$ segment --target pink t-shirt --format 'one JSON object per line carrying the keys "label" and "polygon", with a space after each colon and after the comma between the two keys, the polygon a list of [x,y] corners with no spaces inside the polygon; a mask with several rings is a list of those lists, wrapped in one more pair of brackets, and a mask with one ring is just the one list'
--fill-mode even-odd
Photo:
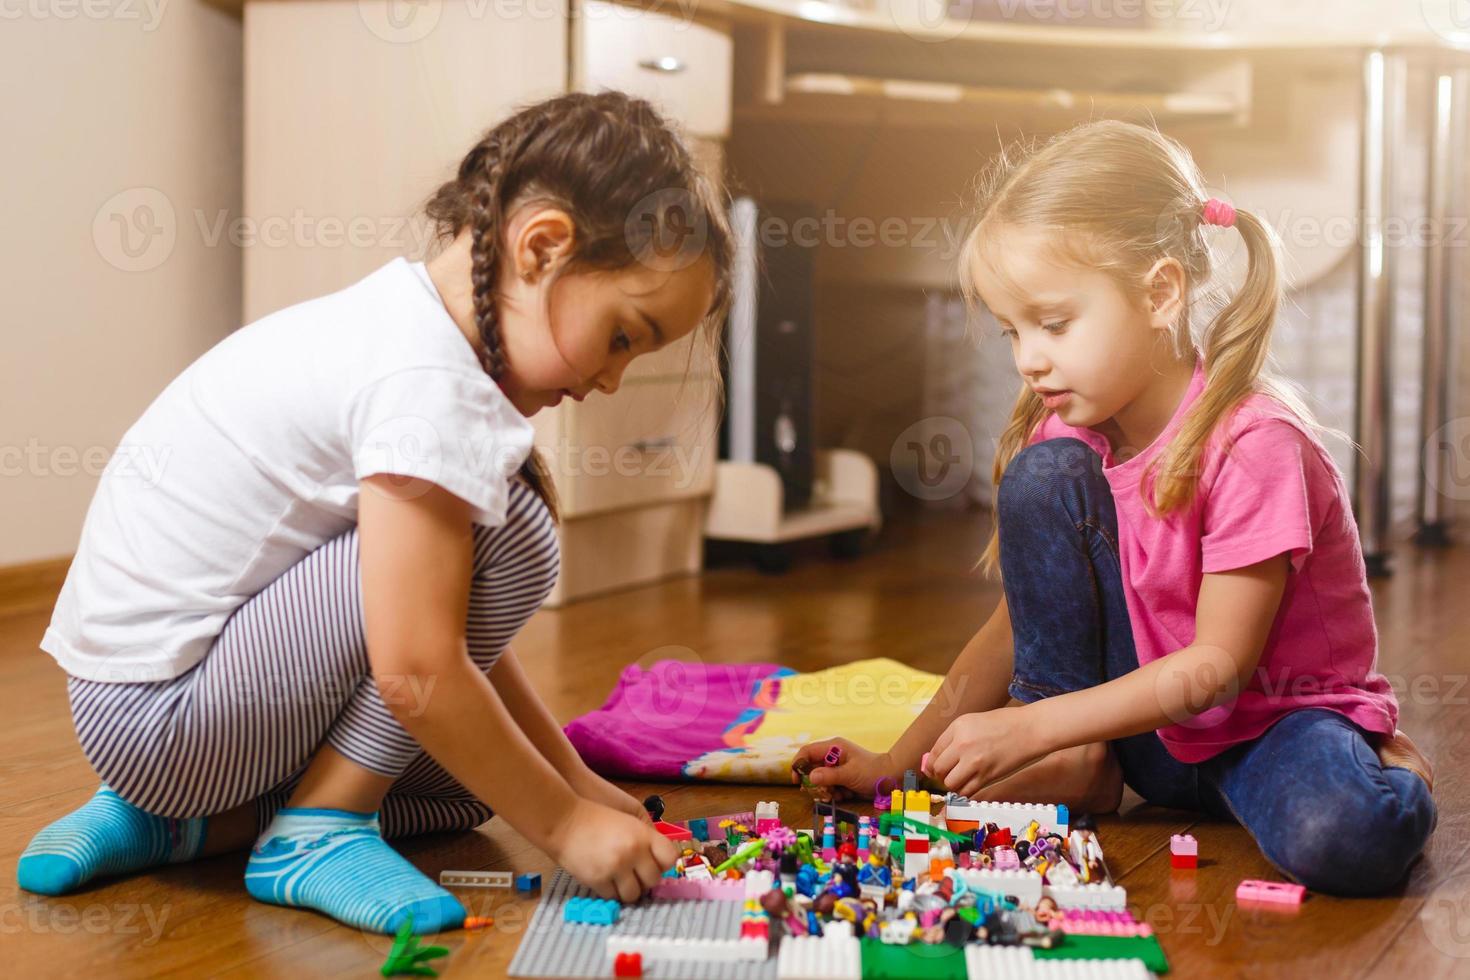
{"label": "pink t-shirt", "polygon": [[[1050,413],[1037,428],[1029,442],[1062,437],[1078,438],[1100,453],[1117,512],[1123,585],[1139,664],[1144,665],[1191,644],[1195,640],[1197,602],[1203,575],[1245,567],[1289,551],[1291,567],[1281,603],[1257,668],[1236,699],[1157,731],[1170,753],[1184,763],[1198,763],[1234,745],[1251,740],[1291,711],[1314,706],[1334,710],[1372,732],[1393,733],[1399,708],[1389,681],[1377,671],[1377,636],[1357,527],[1342,476],[1314,434],[1280,403],[1264,394],[1253,394],[1219,424],[1203,456],[1198,491],[1192,506],[1160,520],[1146,513],[1139,486],[1145,468],[1173,436],[1206,383],[1197,349],[1195,372],[1189,388],[1166,428],[1144,452],[1116,464],[1107,438],[1091,429],[1071,427]],[[1221,452],[1221,431],[1235,441],[1230,453]]]}

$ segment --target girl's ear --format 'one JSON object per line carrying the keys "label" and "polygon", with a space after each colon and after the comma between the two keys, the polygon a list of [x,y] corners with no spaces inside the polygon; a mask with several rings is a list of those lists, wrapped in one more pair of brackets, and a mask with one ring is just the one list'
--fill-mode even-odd
{"label": "girl's ear", "polygon": [[1171,329],[1183,311],[1187,300],[1187,278],[1180,262],[1170,256],[1157,260],[1147,273],[1144,282],[1148,300],[1148,309],[1152,327],[1159,329]]}
{"label": "girl's ear", "polygon": [[558,208],[538,208],[525,213],[511,225],[511,270],[515,277],[533,283],[570,257],[575,241],[575,225],[570,215]]}

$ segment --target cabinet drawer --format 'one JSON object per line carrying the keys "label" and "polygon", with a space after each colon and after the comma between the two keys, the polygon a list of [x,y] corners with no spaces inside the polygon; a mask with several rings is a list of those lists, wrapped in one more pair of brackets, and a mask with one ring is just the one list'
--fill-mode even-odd
{"label": "cabinet drawer", "polygon": [[563,403],[556,444],[550,452],[564,514],[574,517],[621,508],[707,495],[712,490],[718,416],[710,379],[693,378],[625,384],[613,397],[594,394],[584,403]]}
{"label": "cabinet drawer", "polygon": [[596,0],[585,0],[576,8],[574,79],[576,88],[592,91],[615,88],[650,100],[692,135],[725,137],[730,128],[732,43],[729,34],[700,23],[647,10]]}

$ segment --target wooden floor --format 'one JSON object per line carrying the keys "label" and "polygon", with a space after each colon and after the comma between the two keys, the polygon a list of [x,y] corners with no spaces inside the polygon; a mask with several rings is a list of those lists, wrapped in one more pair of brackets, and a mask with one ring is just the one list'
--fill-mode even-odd
{"label": "wooden floor", "polygon": [[[1467,649],[1470,645],[1470,550],[1419,554],[1406,546],[1397,557],[1397,576],[1373,587],[1386,671],[1393,677],[1402,702],[1402,725],[1436,763],[1440,828],[1399,895],[1370,901],[1311,897],[1297,914],[1237,909],[1232,890],[1242,878],[1277,877],[1241,828],[1143,805],[1130,793],[1120,814],[1100,817],[1100,835],[1111,870],[1128,890],[1135,912],[1153,924],[1178,977],[1470,977],[1470,830],[1467,826]],[[22,893],[13,885],[15,860],[34,831],[87,800],[97,784],[74,740],[60,671],[36,646],[49,614],[38,611],[0,617],[0,723],[6,736],[0,782],[0,936],[6,973],[17,976],[374,976],[390,945],[319,916],[251,902],[242,886],[243,853],[97,885],[60,900]],[[773,661],[809,670],[882,654],[939,672],[993,608],[999,593],[970,572],[989,522],[983,514],[930,517],[893,526],[875,551],[852,564],[833,565],[815,551],[780,579],[736,567],[538,614],[514,645],[557,716],[565,720],[598,706],[625,665],[681,656],[721,662]],[[403,841],[402,852],[433,877],[444,868],[549,871],[547,860],[509,828],[494,820],[476,832]],[[497,926],[483,933],[446,933],[446,976],[502,976],[533,903],[463,891],[472,914],[496,916]],[[810,807],[790,788],[637,785],[632,793],[662,792],[674,818],[725,812],[774,796],[787,816],[807,819]],[[1197,872],[1169,872],[1168,836],[1187,829],[1200,840],[1201,865]],[[1345,839],[1344,855],[1374,842]]]}

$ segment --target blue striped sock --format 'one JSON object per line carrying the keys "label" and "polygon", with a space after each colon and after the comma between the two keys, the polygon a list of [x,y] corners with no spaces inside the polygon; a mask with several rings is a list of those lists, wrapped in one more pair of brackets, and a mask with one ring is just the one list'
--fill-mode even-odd
{"label": "blue striped sock", "polygon": [[125,801],[104,783],[89,802],[39,831],[19,859],[16,877],[21,888],[44,895],[63,895],[96,876],[122,874],[169,863],[191,860],[198,855],[205,836],[207,818],[171,819],[147,813]]}
{"label": "blue striped sock", "polygon": [[382,840],[377,814],[322,808],[282,808],[256,843],[247,865],[245,883],[250,895],[266,903],[318,910],[347,925],[386,934],[395,933],[406,915],[412,913],[414,933],[423,934],[461,926],[467,913],[458,900],[430,880]]}

